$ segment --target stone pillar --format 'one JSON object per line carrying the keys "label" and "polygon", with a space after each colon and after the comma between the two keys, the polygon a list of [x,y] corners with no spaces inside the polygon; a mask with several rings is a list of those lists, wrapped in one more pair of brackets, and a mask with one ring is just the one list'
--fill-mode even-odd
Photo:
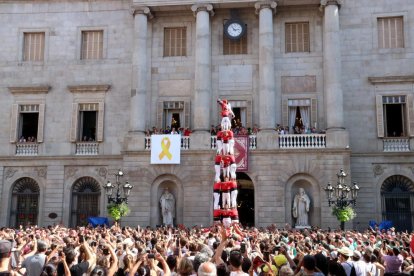
{"label": "stone pillar", "polygon": [[344,127],[343,116],[343,95],[341,85],[341,62],[340,39],[339,16],[339,8],[342,0],[321,0],[321,6],[324,10],[323,39],[323,55],[324,77],[324,96],[326,114],[327,128],[327,147],[343,148],[349,145],[349,136]]}
{"label": "stone pillar", "polygon": [[133,6],[132,11],[134,18],[134,43],[133,58],[132,62],[133,66],[133,77],[130,104],[130,131],[126,138],[126,146],[127,150],[143,150],[145,142],[144,137],[145,128],[147,120],[147,115],[148,109],[146,104],[147,94],[147,79],[148,75],[147,56],[147,27],[148,17],[152,18],[152,17],[149,7]]}
{"label": "stone pillar", "polygon": [[277,5],[276,1],[260,1],[255,3],[256,13],[259,14],[259,93],[259,126],[261,130],[257,136],[258,142],[257,146],[261,149],[269,149],[277,147],[277,136],[275,131],[276,122],[280,122],[281,112],[281,95],[277,95],[275,87],[274,41],[273,20],[273,16],[276,10]]}
{"label": "stone pillar", "polygon": [[194,99],[192,111],[193,119],[193,129],[194,133],[191,136],[191,149],[210,149],[210,135],[209,131],[210,127],[210,108],[211,104],[217,104],[212,100],[211,84],[212,80],[211,73],[211,38],[210,15],[214,15],[212,4],[194,4],[191,8],[196,18],[196,34],[195,57]]}

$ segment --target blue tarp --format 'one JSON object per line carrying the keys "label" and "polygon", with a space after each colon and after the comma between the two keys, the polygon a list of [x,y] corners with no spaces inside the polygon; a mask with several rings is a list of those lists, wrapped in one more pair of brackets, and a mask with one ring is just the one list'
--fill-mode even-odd
{"label": "blue tarp", "polygon": [[89,217],[88,219],[88,223],[89,223],[94,227],[96,227],[100,225],[104,225],[109,226],[109,222],[107,217]]}
{"label": "blue tarp", "polygon": [[393,226],[393,225],[392,221],[382,221],[378,224],[376,221],[372,220],[370,222],[369,220],[369,224],[374,230],[375,228],[375,226],[378,225],[380,231],[381,230],[387,230]]}

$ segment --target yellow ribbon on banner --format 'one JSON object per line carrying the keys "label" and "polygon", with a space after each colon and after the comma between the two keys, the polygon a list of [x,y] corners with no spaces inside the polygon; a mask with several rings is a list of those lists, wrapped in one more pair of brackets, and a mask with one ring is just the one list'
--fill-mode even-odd
{"label": "yellow ribbon on banner", "polygon": [[171,146],[171,142],[169,138],[168,137],[164,137],[161,141],[161,148],[162,150],[160,154],[159,155],[159,159],[162,160],[165,156],[170,160],[172,159],[172,155],[169,150],[170,146]]}

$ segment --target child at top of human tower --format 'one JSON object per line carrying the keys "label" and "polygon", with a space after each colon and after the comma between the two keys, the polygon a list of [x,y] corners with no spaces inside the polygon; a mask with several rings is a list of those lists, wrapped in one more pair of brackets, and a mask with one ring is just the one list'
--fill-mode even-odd
{"label": "child at top of human tower", "polygon": [[[220,104],[221,108],[221,112],[222,120],[221,124],[222,130],[230,130],[231,128],[231,123],[230,119],[234,118],[235,116],[232,110],[230,103],[225,99],[221,100],[220,98],[216,101]],[[232,116],[231,117],[231,118],[228,117]]]}

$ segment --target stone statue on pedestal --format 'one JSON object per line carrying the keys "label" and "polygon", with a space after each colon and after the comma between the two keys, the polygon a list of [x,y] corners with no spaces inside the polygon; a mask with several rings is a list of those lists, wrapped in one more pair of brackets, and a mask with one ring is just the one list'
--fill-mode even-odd
{"label": "stone statue on pedestal", "polygon": [[164,226],[165,225],[173,225],[173,220],[175,216],[175,199],[173,194],[169,192],[168,188],[165,188],[163,193],[161,197],[160,198],[161,212]]}
{"label": "stone statue on pedestal", "polygon": [[308,196],[303,188],[299,188],[299,192],[295,196],[293,202],[293,206],[292,211],[293,217],[297,219],[296,220],[295,227],[304,228],[309,227],[308,216],[308,214],[310,206],[310,200]]}

